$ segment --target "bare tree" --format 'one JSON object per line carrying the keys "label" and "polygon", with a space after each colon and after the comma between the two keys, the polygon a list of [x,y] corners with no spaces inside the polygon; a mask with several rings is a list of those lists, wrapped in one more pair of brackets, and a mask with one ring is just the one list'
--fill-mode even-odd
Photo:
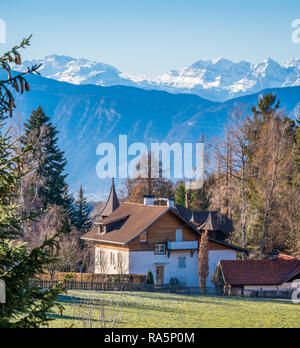
{"label": "bare tree", "polygon": [[[87,298],[81,300],[74,303],[74,317],[79,319],[84,329],[85,328],[101,328],[105,329],[108,328],[112,329],[114,328],[118,328],[122,319],[122,313],[120,309],[120,304],[119,300],[112,296],[108,301],[103,300],[99,300]],[[77,325],[74,323],[74,328]]]}
{"label": "bare tree", "polygon": [[264,147],[263,160],[265,169],[265,178],[263,181],[263,185],[260,185],[261,190],[265,203],[263,209],[263,217],[262,230],[261,247],[260,251],[262,255],[266,247],[266,238],[268,226],[268,221],[272,207],[272,203],[276,194],[276,188],[282,178],[282,174],[286,169],[286,159],[290,157],[291,142],[291,138],[289,135],[290,126],[289,122],[282,122],[282,117],[275,117],[270,119],[264,128],[264,132],[262,132],[259,144]]}
{"label": "bare tree", "polygon": [[[130,201],[138,203],[141,203],[145,195],[153,195],[162,198],[162,197],[166,198],[174,195],[174,185],[172,181],[164,178],[163,176],[164,172],[162,168],[162,163],[157,159],[153,153],[149,152],[140,156],[139,163],[137,164],[136,173],[131,173],[138,177],[126,180],[125,185],[125,189],[123,193],[123,196]],[[157,172],[157,168],[159,168],[159,178],[152,174]]]}
{"label": "bare tree", "polygon": [[128,273],[128,256],[123,253],[118,253],[117,256],[116,268],[119,275],[124,275]]}
{"label": "bare tree", "polygon": [[109,259],[107,252],[101,249],[98,249],[95,253],[95,270],[97,270],[97,273],[102,274],[104,275],[108,273]]}
{"label": "bare tree", "polygon": [[[247,183],[250,176],[247,146],[247,135],[244,124],[244,115],[242,110],[236,109],[230,120],[226,129],[226,136],[225,141],[219,141],[214,144],[217,167],[216,181],[217,185],[212,187],[211,209],[217,208],[220,212],[227,214],[230,217],[238,212],[238,222],[236,226],[241,232],[241,239],[243,248],[247,248]],[[236,212],[232,211],[236,205]],[[244,253],[243,258],[247,257]]]}

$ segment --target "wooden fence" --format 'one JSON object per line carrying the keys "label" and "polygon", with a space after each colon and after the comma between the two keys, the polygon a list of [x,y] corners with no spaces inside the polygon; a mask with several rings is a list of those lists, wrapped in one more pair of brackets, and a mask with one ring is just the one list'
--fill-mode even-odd
{"label": "wooden fence", "polygon": [[[90,291],[125,291],[132,292],[130,291],[139,292],[165,292],[177,294],[192,295],[197,295],[202,296],[203,294],[200,287],[189,287],[169,285],[157,286],[144,283],[133,283],[125,281],[123,282],[88,282],[71,280],[66,282],[64,286],[65,290]],[[249,298],[250,297],[254,298],[279,299],[291,299],[292,292],[288,291],[284,292],[280,291],[249,291],[238,289],[232,289],[230,295],[226,292],[218,291],[214,288],[209,287],[206,292],[206,296],[228,296]],[[31,284],[40,288],[47,289],[51,288],[60,282],[56,280],[46,280],[36,279],[31,281]]]}
{"label": "wooden fence", "polygon": [[[146,281],[146,276],[142,275],[137,275],[133,274],[127,275],[114,275],[104,274],[82,273],[76,273],[72,272],[72,281],[83,283],[83,282],[88,283],[107,283],[124,282],[128,282],[136,284],[143,283]],[[63,281],[69,273],[61,272],[55,272],[54,274],[50,274],[46,272],[46,273],[39,275],[36,279],[44,281]]]}
{"label": "wooden fence", "polygon": [[[90,291],[135,291],[140,292],[169,292],[181,294],[198,295],[202,295],[201,289],[196,287],[188,287],[169,285],[156,286],[151,284],[141,283],[136,284],[127,282],[114,283],[110,282],[82,282],[74,281],[70,280],[70,281],[65,282],[64,288],[67,290]],[[48,289],[51,288],[59,283],[59,281],[51,280],[46,280],[36,279],[31,281],[31,284],[40,288]],[[214,288],[207,288],[207,295],[216,295],[216,292]]]}

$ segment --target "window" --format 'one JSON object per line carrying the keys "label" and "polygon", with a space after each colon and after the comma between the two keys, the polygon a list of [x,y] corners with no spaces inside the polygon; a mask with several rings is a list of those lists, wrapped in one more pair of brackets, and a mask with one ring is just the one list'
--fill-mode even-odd
{"label": "window", "polygon": [[176,230],[176,242],[182,242],[183,240],[183,231],[181,230]]}
{"label": "window", "polygon": [[143,242],[147,242],[147,232],[143,233],[140,237],[140,241]]}
{"label": "window", "polygon": [[110,257],[110,261],[111,265],[115,265],[116,264],[115,259],[115,254],[112,252],[111,251]]}
{"label": "window", "polygon": [[186,268],[186,257],[179,257],[179,268]]}
{"label": "window", "polygon": [[166,254],[166,248],[165,244],[157,244],[155,247],[155,254],[158,255]]}
{"label": "window", "polygon": [[106,226],[100,225],[98,227],[98,234],[105,234],[106,232]]}

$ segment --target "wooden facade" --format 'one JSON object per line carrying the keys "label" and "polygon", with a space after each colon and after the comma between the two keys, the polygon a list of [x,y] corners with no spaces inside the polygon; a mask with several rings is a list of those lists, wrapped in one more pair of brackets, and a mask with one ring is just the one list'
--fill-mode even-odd
{"label": "wooden facade", "polygon": [[[101,242],[97,247],[114,250],[127,251],[141,251],[139,252],[148,251],[154,251],[157,244],[166,244],[166,246],[168,242],[176,242],[176,230],[182,230],[182,241],[200,241],[201,237],[189,226],[185,222],[170,211],[163,216],[152,225],[146,232],[136,238],[125,245],[120,244],[116,244],[105,242]],[[210,250],[218,251],[219,250],[232,250],[228,246],[217,243],[210,241]]]}

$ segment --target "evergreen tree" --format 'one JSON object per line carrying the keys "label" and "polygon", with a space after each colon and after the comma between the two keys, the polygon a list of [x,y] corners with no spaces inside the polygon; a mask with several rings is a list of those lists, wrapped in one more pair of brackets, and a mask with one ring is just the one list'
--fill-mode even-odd
{"label": "evergreen tree", "polygon": [[33,160],[37,162],[36,175],[38,179],[38,186],[30,194],[37,195],[44,209],[51,205],[55,205],[62,206],[67,209],[69,207],[70,201],[65,197],[66,184],[65,180],[67,175],[64,174],[65,167],[67,163],[64,156],[64,152],[60,151],[57,144],[58,140],[57,138],[58,132],[55,127],[51,124],[50,120],[41,107],[38,107],[38,109],[32,112],[29,121],[25,125],[25,134],[22,140],[24,147],[32,143],[34,147],[33,152]]}
{"label": "evergreen tree", "polygon": [[[35,215],[28,212],[22,212],[18,204],[20,183],[23,172],[24,153],[31,151],[30,146],[24,148],[23,153],[16,153],[15,144],[3,131],[7,114],[13,116],[14,97],[8,87],[12,87],[17,92],[23,92],[25,87],[28,92],[29,87],[22,74],[12,77],[9,63],[13,61],[18,65],[22,64],[18,49],[29,45],[29,39],[23,41],[20,46],[13,49],[0,58],[0,71],[8,72],[8,81],[0,81],[0,189],[0,279],[5,282],[6,292],[6,304],[0,304],[0,328],[35,328],[46,324],[51,319],[46,315],[53,306],[60,306],[56,301],[57,296],[62,292],[62,283],[48,291],[43,291],[31,285],[31,279],[42,273],[47,265],[55,261],[48,252],[56,247],[56,234],[49,238],[39,247],[29,252],[26,244],[16,242],[23,234],[23,221],[30,223]],[[36,72],[34,66],[27,72]]]}
{"label": "evergreen tree", "polygon": [[86,198],[84,195],[84,191],[82,187],[81,185],[78,194],[78,198],[75,204],[74,210],[75,214],[74,225],[77,229],[78,231],[83,232],[90,230],[90,229],[92,225],[90,218],[90,209]]}
{"label": "evergreen tree", "polygon": [[72,228],[70,227],[75,225],[76,221],[76,217],[75,200],[73,194],[71,194],[70,195],[68,186],[66,184],[65,189],[65,191],[63,197],[64,204],[64,208],[65,212],[68,216],[69,217],[71,226],[69,226],[70,230]]}
{"label": "evergreen tree", "polygon": [[186,206],[186,196],[185,185],[184,183],[180,183],[177,187],[175,191],[175,202],[177,205]]}
{"label": "evergreen tree", "polygon": [[195,190],[192,191],[191,196],[191,206],[192,210],[197,211],[204,211],[208,209],[209,205],[209,200],[207,197],[206,191],[204,187],[203,188]]}
{"label": "evergreen tree", "polygon": [[154,285],[154,277],[152,272],[150,270],[147,275],[146,282],[146,284],[153,285]]}

